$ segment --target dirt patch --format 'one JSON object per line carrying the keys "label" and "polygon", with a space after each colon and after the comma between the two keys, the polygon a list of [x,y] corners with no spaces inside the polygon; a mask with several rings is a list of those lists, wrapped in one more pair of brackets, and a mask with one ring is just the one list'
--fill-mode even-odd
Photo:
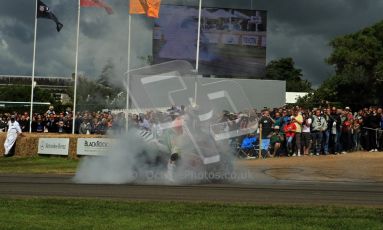
{"label": "dirt patch", "polygon": [[383,182],[383,152],[372,153],[366,152],[358,152],[341,155],[319,156],[287,157],[259,160],[247,160],[239,162],[239,166],[243,166],[256,173],[262,173],[274,179],[279,180],[317,181],[340,182]]}

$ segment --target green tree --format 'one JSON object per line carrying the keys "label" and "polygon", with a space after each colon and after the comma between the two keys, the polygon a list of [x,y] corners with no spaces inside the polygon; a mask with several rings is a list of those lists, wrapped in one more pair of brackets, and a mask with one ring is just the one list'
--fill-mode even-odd
{"label": "green tree", "polygon": [[113,60],[109,59],[103,68],[99,77],[97,81],[97,83],[105,86],[106,87],[110,87],[118,85],[117,81],[116,83],[117,76],[115,72],[115,66],[112,61]]}
{"label": "green tree", "polygon": [[[31,91],[31,87],[29,86],[25,86],[11,85],[4,87],[0,87],[0,101],[7,101],[24,102],[28,102],[30,101]],[[54,99],[49,91],[38,87],[37,86],[34,90],[34,101],[44,102],[48,102],[53,103]]]}
{"label": "green tree", "polygon": [[291,92],[311,92],[311,83],[306,80],[302,80],[302,70],[295,67],[295,64],[292,58],[282,58],[280,59],[271,61],[266,68],[266,79],[275,80],[282,80],[286,81],[286,91]]}
{"label": "green tree", "polygon": [[329,58],[326,60],[328,64],[333,65],[335,69],[335,75],[326,81],[322,85],[318,90],[317,96],[327,97],[332,100],[341,102],[342,104],[357,107],[368,105],[382,104],[383,100],[383,90],[382,86],[383,72],[383,21],[364,29],[355,33],[338,37],[331,41],[330,46],[334,49]]}
{"label": "green tree", "polygon": [[[110,109],[119,108],[125,106],[126,100],[116,102],[116,98],[124,98],[126,97],[120,96],[121,92],[119,88],[111,86],[111,87],[105,85],[93,80],[87,78],[83,76],[79,76],[77,84],[77,111],[89,110],[90,111],[95,111],[108,108]],[[68,95],[73,95],[73,87],[70,87],[67,92]]]}
{"label": "green tree", "polygon": [[[0,101],[17,102],[30,102],[31,90],[31,86],[19,85],[10,85],[6,86],[0,86]],[[34,102],[48,102],[54,105],[55,101],[50,91],[46,89],[38,88],[40,87],[35,87],[34,92]],[[2,110],[7,112],[14,111],[23,112],[29,109],[22,106],[13,105],[9,105]],[[34,106],[34,112],[42,112],[48,108],[45,106]]]}

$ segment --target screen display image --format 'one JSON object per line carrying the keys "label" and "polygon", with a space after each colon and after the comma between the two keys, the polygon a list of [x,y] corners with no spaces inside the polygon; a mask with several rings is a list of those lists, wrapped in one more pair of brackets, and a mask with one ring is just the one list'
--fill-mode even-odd
{"label": "screen display image", "polygon": [[[219,8],[202,8],[200,44],[199,55],[199,73],[208,75],[227,76],[249,78],[259,78],[263,77],[265,73],[266,57],[266,48],[267,12],[260,10],[250,10]],[[198,19],[198,8],[190,6],[163,5],[161,9],[160,16],[155,22],[153,37],[153,58],[155,63],[160,63],[171,60],[185,60],[190,61],[194,66],[197,53]]]}

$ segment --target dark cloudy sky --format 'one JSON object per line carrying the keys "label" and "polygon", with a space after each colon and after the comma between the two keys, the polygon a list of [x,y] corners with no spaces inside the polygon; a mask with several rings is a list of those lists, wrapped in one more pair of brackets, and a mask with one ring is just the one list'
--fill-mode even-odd
{"label": "dark cloudy sky", "polygon": [[[293,57],[297,66],[303,70],[304,78],[310,81],[316,86],[332,74],[333,69],[325,64],[324,60],[331,52],[328,42],[333,38],[340,35],[354,32],[371,25],[383,19],[383,0],[377,0],[251,0],[204,0],[204,6],[215,7],[228,7],[246,9],[259,9],[268,11],[267,61],[283,57]],[[79,71],[90,76],[98,76],[102,68],[108,60],[112,60],[117,69],[117,74],[121,75],[126,69],[127,55],[128,13],[127,0],[104,0],[114,7],[115,14],[108,16],[104,10],[91,8],[81,10],[81,24],[79,62]],[[49,6],[64,25],[63,31],[56,33],[54,22],[44,19],[38,19],[36,63],[36,74],[47,76],[69,76],[74,70],[77,9],[77,0],[42,0]],[[34,0],[0,0],[0,75],[31,75],[34,26]],[[133,67],[138,67],[144,65],[137,57],[151,55],[151,35],[152,21],[141,16],[134,16],[132,30],[132,49]],[[191,5],[197,5],[199,0],[163,0],[163,3],[171,3]]]}

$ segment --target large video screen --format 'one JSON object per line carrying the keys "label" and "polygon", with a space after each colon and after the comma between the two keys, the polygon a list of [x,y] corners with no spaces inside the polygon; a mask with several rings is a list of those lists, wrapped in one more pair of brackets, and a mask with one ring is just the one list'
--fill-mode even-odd
{"label": "large video screen", "polygon": [[[259,78],[263,77],[265,73],[266,57],[266,41],[267,19],[267,12],[260,10],[250,10],[219,8],[203,8],[202,12],[199,57],[199,73],[205,75],[228,76],[248,78]],[[191,6],[163,5],[161,7],[160,17],[155,22],[153,37],[153,59],[156,64],[172,60],[186,60],[195,65],[197,50],[198,14],[198,8]]]}

